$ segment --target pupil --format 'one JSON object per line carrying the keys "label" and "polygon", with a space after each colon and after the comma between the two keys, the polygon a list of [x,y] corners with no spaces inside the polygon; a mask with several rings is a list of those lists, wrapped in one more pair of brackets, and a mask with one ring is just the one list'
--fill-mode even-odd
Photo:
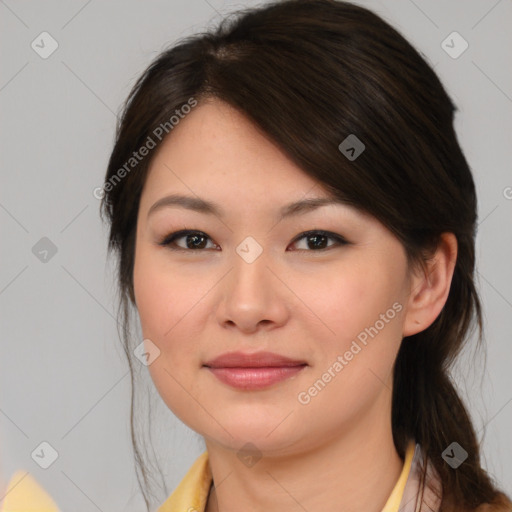
{"label": "pupil", "polygon": [[309,240],[314,240],[313,245],[314,243],[314,246],[318,248],[318,247],[323,248],[325,247],[325,243],[322,243],[318,244],[319,239],[322,239],[323,242],[326,242],[325,241],[327,237],[323,235],[313,235],[309,237],[311,239]]}
{"label": "pupil", "polygon": [[203,248],[204,244],[196,243],[198,240],[202,238],[204,241],[204,237],[200,235],[189,235],[189,239],[188,237],[187,240],[193,239],[195,241],[190,244],[187,243],[187,247],[190,248]]}

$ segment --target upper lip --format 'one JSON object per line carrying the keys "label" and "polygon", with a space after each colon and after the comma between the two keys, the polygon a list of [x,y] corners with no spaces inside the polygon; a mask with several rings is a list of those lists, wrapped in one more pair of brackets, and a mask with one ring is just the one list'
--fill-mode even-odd
{"label": "upper lip", "polygon": [[277,354],[270,352],[245,353],[241,352],[228,352],[221,355],[204,363],[204,366],[216,368],[231,367],[246,367],[250,368],[257,367],[273,367],[296,366],[308,364],[303,360],[296,360]]}

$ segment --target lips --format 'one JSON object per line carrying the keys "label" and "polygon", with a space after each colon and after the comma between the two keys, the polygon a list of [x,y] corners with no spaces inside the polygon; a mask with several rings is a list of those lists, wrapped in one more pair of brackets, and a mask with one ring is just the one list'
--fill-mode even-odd
{"label": "lips", "polygon": [[270,352],[262,352],[250,354],[246,354],[241,352],[231,352],[222,355],[205,363],[204,366],[218,379],[222,382],[232,387],[244,390],[254,390],[263,389],[294,376],[299,373],[308,365],[304,360],[296,360]]}
{"label": "lips", "polygon": [[304,360],[296,360],[270,352],[261,352],[249,354],[241,352],[230,352],[224,354],[204,363],[204,366],[215,368],[251,368],[274,367],[284,367],[299,366],[307,364]]}

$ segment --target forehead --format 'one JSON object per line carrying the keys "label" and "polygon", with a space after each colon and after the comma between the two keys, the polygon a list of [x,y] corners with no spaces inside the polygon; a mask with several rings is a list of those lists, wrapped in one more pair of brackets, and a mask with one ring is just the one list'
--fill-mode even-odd
{"label": "forehead", "polygon": [[336,199],[315,177],[308,175],[296,164],[263,132],[243,114],[229,105],[219,100],[211,100],[200,104],[180,121],[162,143],[151,163],[138,210],[148,219],[151,212],[168,210],[165,206],[181,207],[183,211],[193,211],[212,215],[220,219],[230,219],[230,223],[253,222],[259,219],[270,219],[274,222],[316,211],[324,213],[331,211],[341,218],[350,219],[358,225],[375,224],[376,220],[369,214],[343,201],[331,202]]}
{"label": "forehead", "polygon": [[215,195],[220,202],[241,196],[280,199],[299,198],[306,195],[328,195],[320,183],[301,169],[251,121],[236,109],[219,100],[210,100],[197,106],[178,123],[164,140],[150,164],[144,192],[153,197],[168,189],[200,195],[201,197]]}

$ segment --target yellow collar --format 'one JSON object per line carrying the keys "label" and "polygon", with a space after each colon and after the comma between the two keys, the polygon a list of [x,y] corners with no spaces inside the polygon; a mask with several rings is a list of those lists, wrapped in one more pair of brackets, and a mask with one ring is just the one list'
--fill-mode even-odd
{"label": "yellow collar", "polygon": [[[204,512],[212,480],[211,470],[208,461],[208,452],[204,451],[194,462],[183,479],[175,490],[165,502],[159,507],[158,512],[185,512],[187,511]],[[415,443],[410,441],[406,451],[403,469],[382,511],[383,512],[398,512],[405,486],[410,470],[415,448]]]}
{"label": "yellow collar", "polygon": [[59,509],[51,497],[28,471],[21,470],[17,470],[10,479],[6,491],[2,493],[5,497],[0,503],[0,511],[7,512],[23,511],[24,512],[59,512]]}
{"label": "yellow collar", "polygon": [[405,455],[404,465],[400,475],[387,501],[382,510],[382,512],[398,512],[404,491],[405,486],[409,475],[414,453],[415,453],[415,443],[411,440],[407,447]]}

